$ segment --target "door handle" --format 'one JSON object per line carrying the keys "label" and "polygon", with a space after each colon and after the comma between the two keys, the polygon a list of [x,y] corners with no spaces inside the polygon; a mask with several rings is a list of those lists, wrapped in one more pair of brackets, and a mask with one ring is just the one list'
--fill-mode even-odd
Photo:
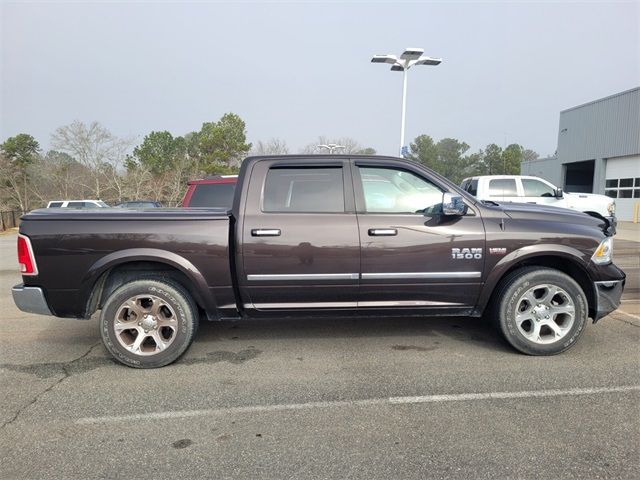
{"label": "door handle", "polygon": [[264,237],[269,236],[271,237],[276,236],[280,236],[282,230],[278,229],[252,229],[251,231],[251,235],[255,237],[263,236]]}
{"label": "door handle", "polygon": [[393,228],[386,228],[384,229],[369,229],[368,231],[368,235],[371,236],[396,236],[397,234],[397,229]]}

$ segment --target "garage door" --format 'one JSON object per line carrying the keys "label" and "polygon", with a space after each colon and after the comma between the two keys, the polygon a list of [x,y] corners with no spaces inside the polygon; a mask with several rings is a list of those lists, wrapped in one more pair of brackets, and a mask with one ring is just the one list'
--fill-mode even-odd
{"label": "garage door", "polygon": [[619,220],[624,221],[631,221],[633,218],[633,212],[635,204],[640,203],[640,155],[636,156],[622,157],[608,159],[606,166],[606,173],[605,194],[612,198],[616,198],[616,214]]}

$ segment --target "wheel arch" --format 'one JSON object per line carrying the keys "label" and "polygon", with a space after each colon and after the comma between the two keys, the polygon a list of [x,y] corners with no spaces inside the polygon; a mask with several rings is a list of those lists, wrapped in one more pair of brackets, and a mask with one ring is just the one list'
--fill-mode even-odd
{"label": "wheel arch", "polygon": [[486,281],[478,301],[476,311],[481,314],[493,303],[495,294],[503,279],[513,271],[523,267],[536,266],[558,270],[568,275],[577,282],[585,294],[588,305],[589,316],[594,319],[597,303],[596,291],[585,266],[582,254],[576,250],[567,248],[554,251],[541,251],[519,256],[515,255],[513,259],[506,258],[495,266]]}
{"label": "wheel arch", "polygon": [[188,260],[172,252],[155,249],[129,249],[115,252],[102,258],[91,267],[82,281],[81,298],[85,300],[85,318],[89,318],[103,303],[105,298],[117,287],[129,281],[148,276],[165,276],[179,283],[192,295],[195,302],[208,316],[213,317],[217,316],[217,302],[209,290],[206,280],[199,270]]}

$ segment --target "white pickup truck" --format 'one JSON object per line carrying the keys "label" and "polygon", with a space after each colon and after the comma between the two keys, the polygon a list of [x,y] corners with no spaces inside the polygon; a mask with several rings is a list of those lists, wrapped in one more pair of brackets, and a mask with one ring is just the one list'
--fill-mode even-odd
{"label": "white pickup truck", "polygon": [[110,208],[107,204],[101,200],[88,200],[69,200],[49,201],[46,208],[83,208]]}
{"label": "white pickup truck", "polygon": [[493,176],[477,176],[464,179],[461,184],[461,188],[481,200],[504,202],[533,203],[572,209],[592,215],[606,218],[615,229],[616,224],[615,211],[615,200],[604,195],[583,193],[568,193],[541,178],[532,176],[504,175],[495,175]]}

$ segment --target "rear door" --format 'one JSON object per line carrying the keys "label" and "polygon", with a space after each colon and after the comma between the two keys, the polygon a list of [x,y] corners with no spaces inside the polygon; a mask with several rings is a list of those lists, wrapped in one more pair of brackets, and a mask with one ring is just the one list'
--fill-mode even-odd
{"label": "rear door", "polygon": [[360,269],[359,238],[349,162],[344,160],[311,161],[307,159],[297,162],[266,159],[255,163],[249,177],[241,233],[241,268],[238,276],[242,291],[248,294],[248,307],[263,310],[302,309],[306,310],[356,308]]}
{"label": "rear door", "polygon": [[428,177],[423,172],[410,166],[386,165],[377,161],[355,161],[353,170],[361,245],[361,291],[357,307],[367,309],[390,309],[415,308],[452,310],[458,308],[462,313],[475,305],[482,283],[485,248],[484,226],[478,212],[470,208],[466,216],[444,217],[436,213],[441,210],[443,192],[449,188]]}
{"label": "rear door", "polygon": [[486,198],[496,201],[511,202],[523,202],[522,195],[518,193],[517,183],[515,178],[491,178],[488,182],[488,190]]}

